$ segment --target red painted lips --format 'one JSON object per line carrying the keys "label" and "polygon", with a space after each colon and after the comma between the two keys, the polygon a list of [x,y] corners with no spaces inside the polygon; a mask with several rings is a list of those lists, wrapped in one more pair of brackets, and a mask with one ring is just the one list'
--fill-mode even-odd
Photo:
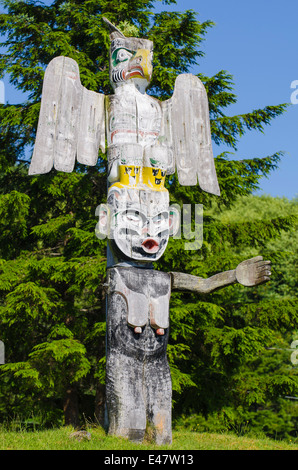
{"label": "red painted lips", "polygon": [[148,253],[155,253],[157,252],[159,248],[159,244],[155,239],[151,238],[148,238],[143,241],[142,246],[145,252],[146,251]]}

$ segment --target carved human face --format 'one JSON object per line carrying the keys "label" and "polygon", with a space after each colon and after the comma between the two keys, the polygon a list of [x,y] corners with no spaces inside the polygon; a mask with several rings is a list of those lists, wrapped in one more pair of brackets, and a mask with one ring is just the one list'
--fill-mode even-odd
{"label": "carved human face", "polygon": [[[140,190],[124,188],[115,188],[109,191],[108,200],[109,215],[106,216],[106,221],[101,225],[108,224],[108,228],[105,229],[108,236],[111,249],[115,253],[118,258],[133,260],[141,262],[157,261],[163,254],[166,248],[170,235],[173,235],[179,226],[179,217],[176,209],[169,206],[169,197],[167,192],[162,192],[146,190]],[[103,221],[104,217],[100,218]]]}
{"label": "carved human face", "polygon": [[131,81],[135,83],[138,87],[145,88],[149,85],[151,79],[152,73],[153,44],[151,41],[137,38],[116,38],[111,42],[110,61],[110,77],[113,87],[116,87],[120,85],[124,82]]}
{"label": "carved human face", "polygon": [[111,228],[113,232],[113,238],[117,247],[127,258],[150,261],[158,259],[163,253],[167,245],[169,236],[169,215],[168,211],[157,212],[151,216],[148,215],[145,206],[138,209],[132,207],[116,213],[112,218],[111,223]]}

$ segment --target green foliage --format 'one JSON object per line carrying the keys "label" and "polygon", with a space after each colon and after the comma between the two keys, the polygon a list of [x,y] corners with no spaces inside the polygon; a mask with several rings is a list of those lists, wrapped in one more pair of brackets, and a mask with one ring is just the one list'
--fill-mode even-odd
{"label": "green foliage", "polygon": [[[193,412],[191,424],[195,430],[223,431],[230,430],[241,433],[253,431],[280,438],[297,436],[297,408],[295,404],[298,394],[297,366],[291,363],[291,344],[297,337],[297,257],[296,240],[297,200],[290,201],[284,198],[241,196],[231,205],[224,209],[214,201],[209,210],[204,234],[210,230],[210,239],[205,237],[200,257],[197,253],[192,253],[192,260],[186,260],[185,271],[206,277],[212,273],[233,268],[240,261],[260,254],[272,260],[272,280],[267,284],[250,289],[240,286],[233,286],[214,293],[194,304],[194,296],[183,294],[175,294],[179,301],[173,297],[172,302],[176,307],[172,308],[172,326],[186,338],[179,324],[179,308],[186,310],[188,306],[193,305],[191,312],[192,318],[188,324],[193,328],[192,335],[188,335],[191,354],[185,364],[180,364],[182,370],[191,371],[190,376],[196,385],[179,396],[175,409],[185,410]],[[177,424],[181,420],[177,412]],[[179,343],[183,342],[180,335]],[[258,236],[253,236],[254,230]],[[225,226],[228,230],[226,237]],[[214,228],[215,223],[219,228]]]}
{"label": "green foliage", "polygon": [[[126,439],[105,434],[104,430],[100,427],[88,422],[84,423],[90,439],[77,439],[73,437],[74,428],[70,426],[40,430],[41,417],[35,415],[31,415],[23,422],[17,419],[7,425],[0,428],[0,450],[89,450],[100,451],[103,460],[107,465],[111,460],[111,453],[106,451],[114,451],[114,458],[126,458],[123,451],[155,451],[155,464],[169,464],[172,457],[170,451],[177,450],[177,456],[181,462],[192,462],[193,455],[192,450],[297,450],[297,442],[293,441],[287,442],[280,442],[274,439],[267,438],[263,435],[256,437],[238,437],[233,433],[210,433],[194,432],[182,429],[173,432],[173,443],[169,445],[158,446],[151,441],[149,433],[143,444],[133,442]],[[181,455],[181,449],[189,449],[188,455]],[[183,416],[184,422],[188,419]],[[136,458],[133,452],[132,456]]]}
{"label": "green foliage", "polygon": [[[102,21],[104,15],[126,33],[154,40],[154,76],[148,93],[163,100],[171,96],[175,79],[179,73],[188,72],[202,57],[201,45],[212,22],[198,22],[195,11],[154,13],[154,1],[57,0],[46,6],[39,1],[1,1],[6,10],[0,16],[0,33],[3,37],[4,52],[0,55],[0,77],[8,74],[13,85],[25,93],[24,103],[0,105],[0,337],[6,348],[6,364],[1,367],[0,416],[4,421],[15,415],[28,416],[32,409],[43,415],[45,424],[61,423],[63,411],[67,419],[70,392],[81,414],[100,416],[95,404],[102,401],[105,359],[105,295],[104,290],[106,259],[105,242],[95,237],[95,209],[106,197],[105,156],[100,153],[97,165],[92,168],[77,164],[74,173],[64,174],[53,171],[46,175],[27,177],[28,166],[36,133],[44,71],[51,58],[65,54],[78,62],[83,86],[107,94],[111,93],[108,70],[109,34]],[[280,437],[293,436],[297,427],[297,414],[287,396],[297,396],[297,369],[290,361],[290,345],[297,334],[297,274],[297,233],[295,229],[298,202],[250,195],[258,188],[260,179],[276,168],[283,155],[279,150],[273,155],[242,160],[229,153],[218,154],[215,159],[221,192],[220,198],[203,193],[198,187],[180,187],[174,174],[168,180],[172,204],[204,204],[204,239],[201,251],[185,251],[185,239],[171,241],[156,269],[189,273],[203,277],[234,268],[243,259],[260,254],[273,261],[273,280],[268,284],[250,290],[238,285],[200,297],[184,293],[173,293],[171,300],[171,331],[168,355],[172,372],[174,395],[174,414],[176,418],[192,413],[192,421],[210,430],[223,429],[243,430],[247,427]],[[240,137],[250,131],[260,131],[286,110],[286,105],[270,106],[238,116],[226,116],[229,105],[235,103],[233,78],[227,71],[219,71],[212,77],[199,74],[206,87],[209,99],[212,135],[215,144],[226,143],[235,151]]]}

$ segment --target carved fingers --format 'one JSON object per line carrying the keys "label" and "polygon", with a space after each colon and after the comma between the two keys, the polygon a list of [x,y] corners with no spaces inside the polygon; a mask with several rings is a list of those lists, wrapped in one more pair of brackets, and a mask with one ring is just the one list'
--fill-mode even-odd
{"label": "carved fingers", "polygon": [[253,286],[261,284],[266,282],[270,280],[271,272],[271,262],[263,260],[263,256],[258,256],[244,261],[239,264],[236,269],[236,278],[239,283],[245,286]]}
{"label": "carved fingers", "polygon": [[270,280],[271,272],[271,261],[268,260],[266,261],[261,260],[256,263],[256,285],[259,284],[266,282]]}

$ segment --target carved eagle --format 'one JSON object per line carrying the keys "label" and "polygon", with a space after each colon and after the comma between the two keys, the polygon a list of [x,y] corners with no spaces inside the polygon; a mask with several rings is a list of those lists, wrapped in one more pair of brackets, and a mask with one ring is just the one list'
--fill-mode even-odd
{"label": "carved eagle", "polygon": [[54,167],[57,171],[72,172],[76,161],[82,164],[93,166],[97,164],[99,149],[105,152],[107,143],[109,170],[111,174],[117,174],[117,169],[111,172],[112,165],[118,166],[128,144],[133,147],[137,159],[142,159],[144,155],[150,156],[149,165],[161,167],[169,174],[177,172],[179,183],[186,186],[199,185],[202,190],[216,195],[220,194],[213,157],[211,137],[208,98],[203,83],[193,74],[179,74],[176,80],[172,97],[165,101],[160,101],[146,94],[146,89],[151,80],[153,45],[152,41],[145,39],[126,37],[105,18],[110,30],[111,45],[110,52],[110,77],[115,93],[109,96],[86,89],[81,83],[79,67],[76,61],[70,58],[61,56],[54,58],[46,68],[43,84],[41,106],[34,149],[29,171],[30,175],[47,173]]}

